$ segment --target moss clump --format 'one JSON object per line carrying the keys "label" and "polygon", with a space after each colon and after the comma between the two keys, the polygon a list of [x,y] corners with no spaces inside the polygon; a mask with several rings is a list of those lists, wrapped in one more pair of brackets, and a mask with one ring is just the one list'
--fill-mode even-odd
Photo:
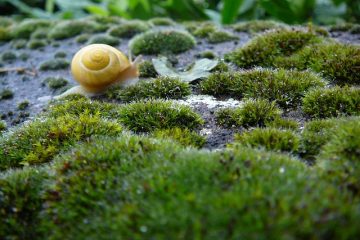
{"label": "moss clump", "polygon": [[66,52],[62,51],[58,51],[60,52],[56,52],[54,55],[55,58],[65,58],[67,56]]}
{"label": "moss clump", "polygon": [[297,121],[289,119],[281,118],[276,118],[275,120],[267,124],[268,127],[276,128],[278,129],[291,130],[295,131],[299,130],[299,123]]}
{"label": "moss clump", "polygon": [[25,20],[18,24],[10,28],[12,37],[17,39],[19,38],[23,38],[28,39],[31,35],[33,33],[38,29],[50,27],[53,23],[52,22],[48,20],[38,19],[27,19],[29,20]]}
{"label": "moss clump", "polygon": [[209,43],[220,43],[230,41],[237,39],[238,39],[238,37],[226,31],[216,30],[218,31],[213,32],[209,34],[208,38],[207,38]]}
{"label": "moss clump", "polygon": [[42,83],[43,85],[47,85],[50,88],[55,90],[63,87],[67,85],[68,84],[68,80],[64,78],[60,77],[49,77],[45,79],[44,80]]}
{"label": "moss clump", "polygon": [[14,94],[12,90],[8,89],[4,89],[0,91],[0,100],[9,99],[13,98]]}
{"label": "moss clump", "polygon": [[147,59],[139,64],[139,73],[141,78],[154,78],[158,76],[158,74],[154,67],[153,63]]}
{"label": "moss clump", "polygon": [[337,128],[335,132],[327,143],[323,147],[319,155],[317,165],[328,173],[332,179],[336,179],[337,184],[349,189],[358,196],[360,195],[360,164],[359,160],[360,146],[360,122],[358,118],[357,121],[352,121],[351,124],[344,124]]}
{"label": "moss clump", "polygon": [[30,57],[31,56],[27,53],[22,53],[19,55],[19,59],[23,61],[27,61]]}
{"label": "moss clump", "polygon": [[184,129],[176,127],[174,128],[158,130],[157,130],[152,133],[152,137],[153,136],[159,139],[165,139],[169,138],[175,141],[184,146],[190,146],[200,148],[204,145],[206,141],[205,137],[201,136],[195,132],[185,128],[186,129]]}
{"label": "moss clump", "polygon": [[180,53],[190,49],[195,46],[195,39],[188,33],[184,31],[177,30],[171,29],[166,30],[155,30],[146,32],[139,35],[132,39],[129,45],[131,50],[135,55],[142,54],[147,54],[170,53]]}
{"label": "moss clump", "polygon": [[243,47],[236,50],[226,55],[226,58],[240,67],[245,68],[250,68],[256,66],[260,66],[267,67],[274,66],[275,60],[280,57],[284,57],[289,56],[302,49],[307,45],[314,43],[321,42],[322,38],[318,36],[313,32],[301,30],[287,30],[282,30],[272,31],[256,37]]}
{"label": "moss clump", "polygon": [[45,40],[33,39],[35,40],[31,40],[27,43],[27,47],[30,49],[37,49],[42,48],[46,46],[47,46],[47,41]]}
{"label": "moss clump", "polygon": [[61,59],[57,58],[57,59],[50,60],[43,62],[40,66],[40,70],[46,71],[49,70],[53,70],[66,69],[68,68],[70,64],[67,60],[63,59]]}
{"label": "moss clump", "polygon": [[9,62],[13,61],[17,59],[17,56],[15,52],[13,51],[4,51],[1,55],[1,60],[5,62]]}
{"label": "moss clump", "polygon": [[58,40],[73,37],[82,33],[93,33],[102,30],[102,29],[101,25],[91,21],[77,20],[69,20],[67,21],[62,21],[55,25],[50,31],[48,35],[49,38]]}
{"label": "moss clump", "polygon": [[214,52],[210,50],[205,50],[207,51],[199,52],[201,53],[197,54],[197,57],[202,58],[215,59],[217,56]]}
{"label": "moss clump", "polygon": [[281,130],[274,128],[258,128],[242,134],[235,134],[235,141],[247,146],[252,147],[261,147],[267,150],[277,151],[296,152],[299,146],[299,139],[292,131],[286,130]]}
{"label": "moss clump", "polygon": [[90,35],[85,33],[86,34],[82,34],[76,37],[75,40],[77,43],[84,43],[88,41],[90,37]]}
{"label": "moss clump", "polygon": [[117,26],[115,26],[109,29],[109,34],[112,36],[122,38],[131,38],[136,35],[147,31],[150,29],[150,25],[143,21],[138,20],[135,20],[127,22],[121,24]]}
{"label": "moss clump", "polygon": [[8,27],[12,25],[13,23],[14,25],[14,21],[13,19],[9,17],[5,17],[1,16],[0,19],[0,27]]}
{"label": "moss clump", "polygon": [[120,89],[115,92],[115,98],[127,102],[145,99],[157,98],[162,99],[180,99],[186,96],[190,95],[191,91],[189,84],[180,80],[181,79],[166,77],[160,77],[154,80],[141,81],[135,85],[130,86],[123,89]]}
{"label": "moss clump", "polygon": [[218,64],[210,71],[213,73],[217,72],[221,73],[230,71],[229,70],[229,67],[224,61],[220,60]]}
{"label": "moss clump", "polygon": [[[359,234],[358,223],[358,202],[329,182],[318,177],[315,171],[299,161],[286,155],[240,147],[230,151],[212,153],[190,149],[185,150],[171,142],[126,135],[115,139],[107,138],[98,139],[90,144],[78,147],[71,152],[61,157],[61,163],[57,164],[54,179],[62,179],[53,183],[50,194],[45,200],[40,228],[44,230],[46,239],[82,239],[90,237],[96,239],[108,239],[114,236],[121,236],[125,239],[174,239],[185,235],[191,240],[200,235],[205,239],[222,239],[228,237],[236,239],[283,239],[289,236],[295,236],[324,239],[329,234],[335,238],[340,238],[345,235],[353,239]],[[328,218],[324,221],[324,216],[337,216]],[[228,233],[230,225],[233,230]]]}
{"label": "moss clump", "polygon": [[45,169],[27,168],[20,171],[14,170],[9,171],[6,175],[0,176],[0,195],[2,196],[0,199],[0,237],[4,239],[7,238],[23,239],[30,238],[34,239],[38,238],[40,231],[38,225],[40,222],[40,212],[42,208],[43,200],[42,193],[46,188],[45,182],[51,178],[49,174]]}
{"label": "moss clump", "polygon": [[70,95],[59,101],[52,102],[47,110],[47,116],[51,118],[55,118],[63,116],[68,115],[78,116],[82,114],[94,115],[99,116],[106,119],[118,119],[120,116],[119,112],[121,105],[102,102],[95,101],[91,101],[80,95]]}
{"label": "moss clump", "polygon": [[350,30],[354,25],[353,23],[341,23],[339,24],[338,24],[330,26],[329,31],[333,32],[337,31],[338,32],[346,32]]}
{"label": "moss clump", "polygon": [[1,120],[0,121],[0,135],[1,133],[1,132],[5,131],[7,129],[7,125],[5,121]]}
{"label": "moss clump", "polygon": [[205,38],[209,37],[209,35],[217,30],[218,28],[214,23],[210,22],[205,22],[201,24],[196,22],[195,21],[194,25],[188,25],[188,30],[195,36],[201,38]]}
{"label": "moss clump", "polygon": [[78,116],[65,115],[57,118],[49,118],[36,120],[17,129],[6,137],[0,140],[0,170],[5,170],[14,167],[20,167],[26,165],[38,164],[51,161],[53,157],[61,151],[68,148],[79,141],[83,141],[93,135],[117,135],[122,131],[122,127],[118,123],[103,119],[99,116],[93,116],[86,114],[82,114]]}
{"label": "moss clump", "polygon": [[277,22],[269,20],[256,20],[254,21],[242,22],[232,25],[232,28],[237,32],[241,32],[256,33],[266,31],[272,29],[284,29],[286,26]]}
{"label": "moss clump", "polygon": [[12,38],[10,33],[9,32],[9,28],[5,27],[0,27],[0,42],[4,41],[8,41],[12,39],[10,38]]}
{"label": "moss clump", "polygon": [[155,17],[157,18],[153,18],[149,20],[149,23],[153,25],[160,26],[175,26],[176,24],[177,23],[172,20],[172,19],[164,17]]}
{"label": "moss clump", "polygon": [[100,34],[102,35],[97,35],[92,37],[88,40],[88,44],[106,44],[112,46],[116,46],[120,44],[120,40],[117,38],[110,36],[106,34]]}
{"label": "moss clump", "polygon": [[16,49],[20,49],[25,48],[27,44],[27,40],[23,39],[16,39],[11,42],[11,46]]}
{"label": "moss clump", "polygon": [[360,115],[360,89],[356,88],[345,87],[341,88],[337,86],[332,88],[326,89],[316,89],[307,93],[303,99],[303,105],[302,107],[304,112],[313,118],[322,118],[335,117],[345,115]]}
{"label": "moss clump", "polygon": [[20,102],[17,107],[18,107],[19,110],[24,110],[28,108],[30,104],[31,103],[27,100],[23,100],[25,101]]}
{"label": "moss clump", "polygon": [[229,108],[220,109],[220,110],[216,112],[216,120],[218,124],[223,125],[227,127],[237,127],[241,126],[246,127],[265,127],[269,123],[280,117],[281,111],[278,107],[277,109],[275,102],[270,102],[266,100],[258,99],[256,100],[249,100],[245,101],[241,107],[233,109]]}
{"label": "moss clump", "polygon": [[276,70],[264,69],[253,69],[248,71],[238,72],[212,73],[206,80],[201,82],[200,86],[203,93],[210,94],[215,96],[228,95],[238,98],[256,98],[258,97],[275,101],[280,106],[284,108],[292,108],[298,106],[301,102],[301,100],[305,93],[312,88],[325,86],[325,82],[317,75],[311,72],[305,71],[288,70],[280,69]]}
{"label": "moss clump", "polygon": [[192,130],[200,126],[203,122],[200,116],[196,113],[189,107],[184,105],[174,103],[170,101],[152,100],[148,101],[144,101],[132,103],[123,106],[119,111],[120,115],[120,122],[130,129],[136,132],[148,132],[159,129],[167,129],[175,127],[183,128],[187,128]]}
{"label": "moss clump", "polygon": [[38,29],[34,32],[31,34],[30,38],[33,39],[46,39],[47,37],[47,36],[49,29],[45,28],[41,28],[39,29]]}
{"label": "moss clump", "polygon": [[289,58],[278,59],[276,65],[285,67],[302,69],[309,68],[320,73],[334,83],[342,85],[347,84],[360,84],[360,78],[358,69],[360,65],[360,46],[344,44],[333,42],[335,43],[319,44],[306,47]]}

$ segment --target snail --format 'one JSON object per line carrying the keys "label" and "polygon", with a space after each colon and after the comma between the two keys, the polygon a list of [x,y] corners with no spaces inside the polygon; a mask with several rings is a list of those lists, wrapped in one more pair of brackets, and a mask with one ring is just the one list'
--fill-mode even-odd
{"label": "snail", "polygon": [[59,96],[54,98],[60,98],[72,94],[81,94],[89,97],[100,94],[112,86],[117,85],[125,86],[137,82],[139,74],[138,68],[138,64],[140,57],[136,58],[132,63],[131,54],[129,59],[119,50],[111,46],[104,44],[93,44],[86,46],[78,51],[73,58],[71,64],[71,71],[74,78],[81,86],[76,86],[68,90]]}

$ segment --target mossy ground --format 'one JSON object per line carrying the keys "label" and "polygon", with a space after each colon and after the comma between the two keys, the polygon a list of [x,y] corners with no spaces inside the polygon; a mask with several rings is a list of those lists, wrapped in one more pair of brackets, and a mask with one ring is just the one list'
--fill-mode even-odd
{"label": "mossy ground", "polygon": [[[116,235],[128,239],[287,239],[292,238],[315,239],[354,239],[359,236],[360,172],[359,162],[360,140],[359,47],[360,39],[355,30],[337,28],[299,27],[294,28],[273,22],[252,22],[223,27],[210,23],[186,22],[182,24],[166,19],[159,18],[148,21],[127,21],[118,18],[95,17],[82,20],[60,22],[29,20],[0,26],[8,32],[0,46],[2,69],[25,68],[19,71],[8,71],[0,75],[0,239],[113,239]],[[150,51],[140,49],[144,59],[140,69],[142,81],[125,89],[112,89],[102,96],[89,99],[76,95],[49,104],[51,97],[76,84],[69,73],[69,62],[79,48],[93,41],[105,41],[128,54],[131,37],[139,38],[148,29],[152,43]],[[184,69],[199,58],[227,59],[233,62],[221,62],[209,78],[190,84],[177,79],[158,77],[150,61],[159,54],[167,56],[178,70]],[[177,48],[178,38],[161,39],[158,30],[169,35],[178,30],[194,36],[186,39],[186,48]],[[128,29],[134,24],[139,25],[135,32]]]}

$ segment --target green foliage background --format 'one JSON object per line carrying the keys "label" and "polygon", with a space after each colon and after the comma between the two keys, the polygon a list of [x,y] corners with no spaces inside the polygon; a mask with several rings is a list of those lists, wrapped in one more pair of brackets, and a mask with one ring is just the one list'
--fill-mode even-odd
{"label": "green foliage background", "polygon": [[240,20],[267,19],[275,19],[292,24],[310,21],[321,24],[326,24],[337,23],[345,21],[352,22],[360,22],[360,4],[358,0],[180,0],[75,0],[0,0],[0,14],[4,15],[13,14],[19,14],[20,16],[42,18],[54,18],[67,19],[83,17],[89,14],[104,16],[109,16],[113,15],[131,19],[135,18],[142,19],[148,19],[154,17],[164,16],[179,20],[210,20],[224,24],[228,24]]}

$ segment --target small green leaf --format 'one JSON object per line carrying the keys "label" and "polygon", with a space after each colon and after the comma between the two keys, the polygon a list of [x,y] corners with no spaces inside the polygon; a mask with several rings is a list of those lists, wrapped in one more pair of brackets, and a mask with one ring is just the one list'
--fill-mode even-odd
{"label": "small green leaf", "polygon": [[155,69],[158,73],[158,74],[162,76],[175,77],[179,78],[183,81],[187,82],[191,82],[197,79],[203,78],[207,77],[210,73],[210,71],[218,65],[218,60],[212,60],[204,58],[199,60],[195,62],[194,66],[189,70],[184,72],[178,72],[168,64],[167,59],[166,57],[156,59],[152,59],[153,64]]}

